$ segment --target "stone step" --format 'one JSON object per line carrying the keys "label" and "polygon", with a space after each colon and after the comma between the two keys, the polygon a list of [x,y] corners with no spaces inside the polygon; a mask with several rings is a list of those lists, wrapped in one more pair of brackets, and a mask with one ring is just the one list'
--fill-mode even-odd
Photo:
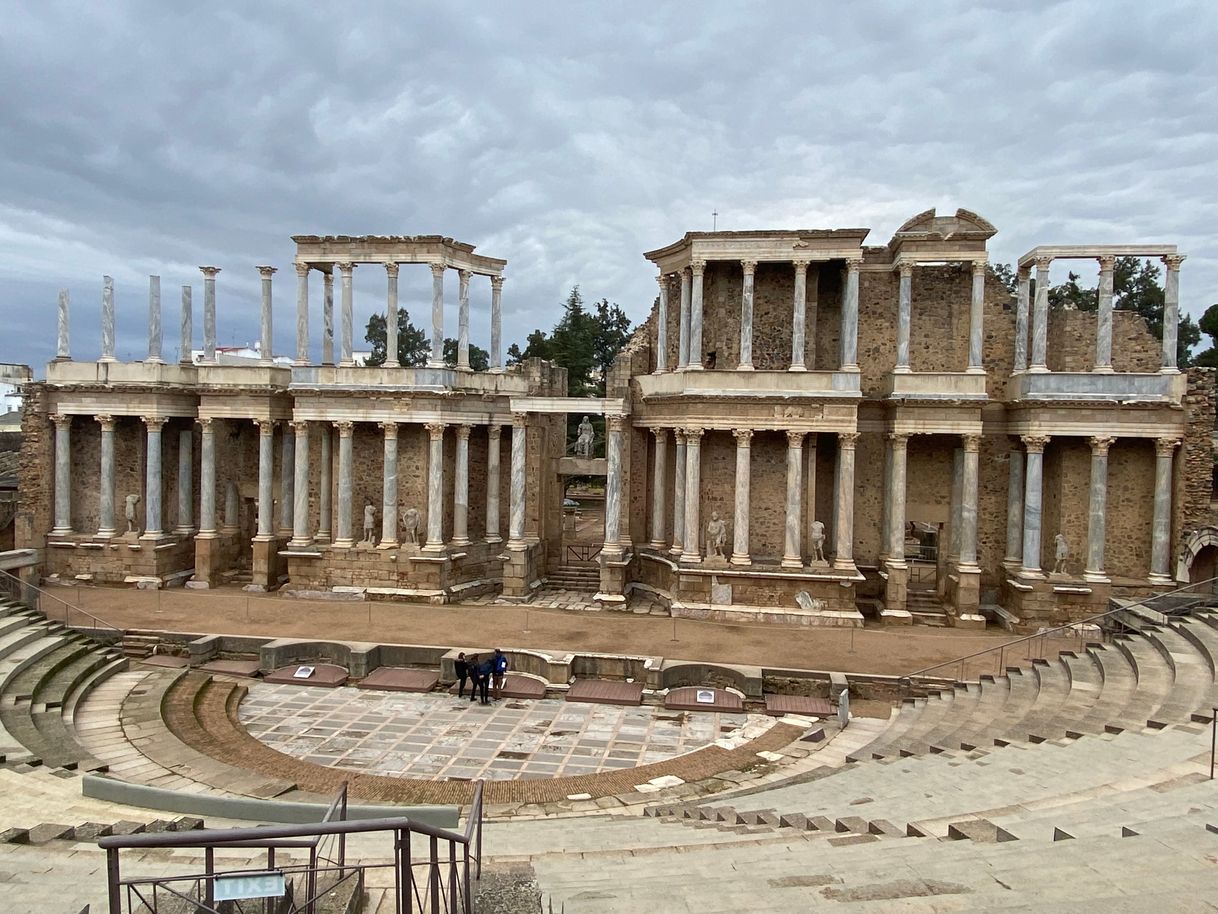
{"label": "stone step", "polygon": [[972,748],[992,745],[992,737],[988,737],[988,729],[994,721],[1000,719],[1010,695],[1011,687],[1007,676],[979,676],[980,695],[971,712],[959,722],[957,729],[948,733],[941,741],[943,748],[955,750]]}
{"label": "stone step", "polygon": [[1097,734],[1105,732],[1111,723],[1120,719],[1120,714],[1131,698],[1137,686],[1137,679],[1133,666],[1124,653],[1111,646],[1097,645],[1087,647],[1087,654],[1095,660],[1101,672],[1101,687],[1100,696],[1087,714],[1074,723],[1067,731],[1067,735],[1078,734]]}
{"label": "stone step", "polygon": [[1126,657],[1134,668],[1137,682],[1135,691],[1117,719],[1110,723],[1110,727],[1138,729],[1145,728],[1155,717],[1159,708],[1168,700],[1173,688],[1175,676],[1166,656],[1161,652],[1156,644],[1144,636],[1117,636],[1113,643]]}
{"label": "stone step", "polygon": [[1195,644],[1174,627],[1149,629],[1146,636],[1149,641],[1156,644],[1173,669],[1172,687],[1166,699],[1153,715],[1152,725],[1167,725],[1188,721],[1191,714],[1204,705],[1213,692],[1215,682],[1212,668]]}

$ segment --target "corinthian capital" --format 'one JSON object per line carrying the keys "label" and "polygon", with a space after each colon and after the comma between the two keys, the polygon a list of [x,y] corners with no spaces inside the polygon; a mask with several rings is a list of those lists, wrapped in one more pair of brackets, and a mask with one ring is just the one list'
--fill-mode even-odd
{"label": "corinthian capital", "polygon": [[1168,437],[1161,437],[1156,439],[1155,445],[1157,457],[1171,457],[1180,443],[1180,439]]}
{"label": "corinthian capital", "polygon": [[1170,272],[1178,270],[1185,259],[1185,255],[1175,254],[1171,254],[1162,256],[1162,261]]}
{"label": "corinthian capital", "polygon": [[1110,436],[1093,436],[1089,440],[1093,455],[1100,456],[1106,456],[1111,446],[1116,442],[1117,438]]}
{"label": "corinthian capital", "polygon": [[1027,436],[1020,436],[1027,453],[1043,453],[1047,445],[1050,440],[1050,436],[1044,436],[1031,435]]}

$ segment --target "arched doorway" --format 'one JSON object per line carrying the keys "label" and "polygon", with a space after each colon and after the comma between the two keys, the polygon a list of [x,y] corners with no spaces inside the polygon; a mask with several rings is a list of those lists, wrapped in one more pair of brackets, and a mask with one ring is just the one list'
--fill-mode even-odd
{"label": "arched doorway", "polygon": [[[1207,526],[1195,530],[1187,536],[1182,544],[1177,563],[1176,580],[1186,583],[1195,583],[1218,578],[1218,528]],[[1210,589],[1218,594],[1218,585]]]}

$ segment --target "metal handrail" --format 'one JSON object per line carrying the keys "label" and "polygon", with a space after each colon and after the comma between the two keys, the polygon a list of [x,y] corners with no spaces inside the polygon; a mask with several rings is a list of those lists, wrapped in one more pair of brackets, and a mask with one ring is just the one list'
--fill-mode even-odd
{"label": "metal handrail", "polygon": [[[65,600],[33,584],[26,582],[4,570],[0,570],[0,582],[10,583],[21,589],[18,593],[27,588],[66,607],[64,618],[65,624],[70,624],[68,612],[72,611],[81,614],[93,622],[92,628],[95,632],[99,628],[108,630],[119,635],[125,634],[125,630],[108,622],[76,605]],[[30,606],[36,610],[43,613],[41,606]],[[21,595],[17,599],[28,604],[27,600]]]}
{"label": "metal handrail", "polygon": [[1161,598],[1184,592],[1203,585],[1218,583],[1218,576],[1190,584],[1171,591],[1156,594],[1102,613],[1006,642],[999,645],[939,663],[905,675],[901,677],[902,682],[923,676],[932,671],[963,664],[977,657],[1009,650],[1017,645],[1039,638],[1045,638],[1059,632],[1070,630],[1076,630],[1080,627]]}

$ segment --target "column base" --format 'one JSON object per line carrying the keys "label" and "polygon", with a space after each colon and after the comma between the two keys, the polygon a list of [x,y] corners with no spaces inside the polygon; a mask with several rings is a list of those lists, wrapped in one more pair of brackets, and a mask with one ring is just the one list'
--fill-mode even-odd
{"label": "column base", "polygon": [[1090,570],[1084,570],[1083,577],[1084,580],[1091,583],[1111,583],[1110,579],[1102,570],[1098,571]]}
{"label": "column base", "polygon": [[178,535],[191,536],[196,532],[196,528],[192,525],[182,525],[175,528],[173,532]]}
{"label": "column base", "polygon": [[1179,374],[1181,373],[1178,367],[1172,366],[1170,367],[1164,367],[1159,370],[1159,374]]}
{"label": "column base", "polygon": [[436,554],[443,553],[445,547],[442,542],[428,542],[423,546],[421,551],[432,554]]}
{"label": "column base", "polygon": [[666,549],[666,544],[662,541],[657,541],[653,540],[647,544],[651,548],[658,551],[662,551]]}
{"label": "column base", "polygon": [[1041,373],[1049,373],[1049,370],[1046,365],[1032,365],[1027,370],[1028,373],[1040,374]]}
{"label": "column base", "polygon": [[291,549],[300,549],[307,548],[313,545],[312,541],[306,538],[307,539],[292,539],[287,542],[286,548]]}
{"label": "column base", "polygon": [[794,364],[788,367],[788,372],[806,372],[807,368],[803,364],[795,365]]}
{"label": "column base", "polygon": [[1045,575],[1042,570],[1038,567],[1031,568],[1027,567],[1019,567],[1018,576],[1024,578],[1034,580],[1041,580],[1045,579]]}
{"label": "column base", "polygon": [[293,360],[292,365],[296,367],[306,367],[311,363],[306,359],[298,359]]}
{"label": "column base", "polygon": [[667,369],[663,368],[657,368],[653,370],[652,374],[657,375],[667,373]]}
{"label": "column base", "polygon": [[219,538],[219,532],[214,529],[209,530],[200,530],[195,536],[195,540],[210,540]]}
{"label": "column base", "polygon": [[698,564],[702,562],[701,554],[684,552],[679,556],[679,562],[693,564]]}
{"label": "column base", "polygon": [[1018,572],[1021,567],[1021,560],[1017,557],[1005,557],[1002,562],[1003,567],[1009,571],[1014,572]]}
{"label": "column base", "polygon": [[704,366],[699,363],[690,363],[685,370],[692,371],[704,371]]}
{"label": "column base", "polygon": [[1151,573],[1148,578],[1149,583],[1156,585],[1171,585],[1175,583],[1173,578],[1169,575],[1160,573]]}
{"label": "column base", "polygon": [[528,546],[523,540],[509,540],[506,546],[507,549],[513,552],[522,552],[527,550]]}
{"label": "column base", "polygon": [[967,374],[971,374],[975,375],[979,374],[984,375],[986,372],[983,366],[967,366],[965,373]]}
{"label": "column base", "polygon": [[836,571],[854,574],[858,574],[857,569],[852,557],[842,559],[834,559],[832,568]]}
{"label": "column base", "polygon": [[745,553],[733,553],[729,560],[730,564],[740,566],[750,566],[752,563],[749,554]]}
{"label": "column base", "polygon": [[[117,536],[118,534],[117,528],[104,528],[97,531],[96,538],[111,538]],[[56,531],[50,531],[53,533]]]}
{"label": "column base", "polygon": [[1110,365],[1103,366],[1097,366],[1092,369],[1093,373],[1109,374],[1114,373],[1114,368]]}
{"label": "column base", "polygon": [[604,558],[611,560],[620,560],[625,554],[625,550],[621,544],[606,544],[602,547],[601,554]]}
{"label": "column base", "polygon": [[891,373],[896,374],[911,374],[912,372],[911,366],[907,365],[896,365]]}
{"label": "column base", "polygon": [[340,538],[333,541],[332,546],[333,548],[342,549],[347,549],[354,548],[356,542],[351,538]]}
{"label": "column base", "polygon": [[441,369],[446,367],[445,361],[441,360],[430,360],[430,358],[426,364],[426,367],[433,369],[439,368]]}
{"label": "column base", "polygon": [[783,568],[801,570],[804,566],[801,558],[796,556],[784,556],[781,562],[781,567]]}
{"label": "column base", "polygon": [[501,536],[495,534],[486,536],[485,541],[488,544],[495,544],[500,543],[503,541]]}
{"label": "column base", "polygon": [[673,543],[675,544],[667,550],[670,555],[679,557],[683,554],[684,550],[682,545]]}
{"label": "column base", "polygon": [[382,539],[375,548],[379,550],[391,550],[400,548],[400,543],[395,540],[388,540]]}
{"label": "column base", "polygon": [[470,546],[472,542],[469,537],[465,536],[466,537],[455,537],[450,541],[450,545],[460,547]]}
{"label": "column base", "polygon": [[[271,533],[263,534],[260,533],[253,536],[251,542],[270,542],[275,540],[276,538],[275,534]],[[144,536],[148,536],[149,534],[145,532]]]}
{"label": "column base", "polygon": [[755,369],[752,364],[742,364],[737,366],[736,370],[741,371],[754,371]]}
{"label": "column base", "polygon": [[69,536],[73,535],[73,530],[69,527],[54,527],[49,531],[48,535],[55,536]]}

